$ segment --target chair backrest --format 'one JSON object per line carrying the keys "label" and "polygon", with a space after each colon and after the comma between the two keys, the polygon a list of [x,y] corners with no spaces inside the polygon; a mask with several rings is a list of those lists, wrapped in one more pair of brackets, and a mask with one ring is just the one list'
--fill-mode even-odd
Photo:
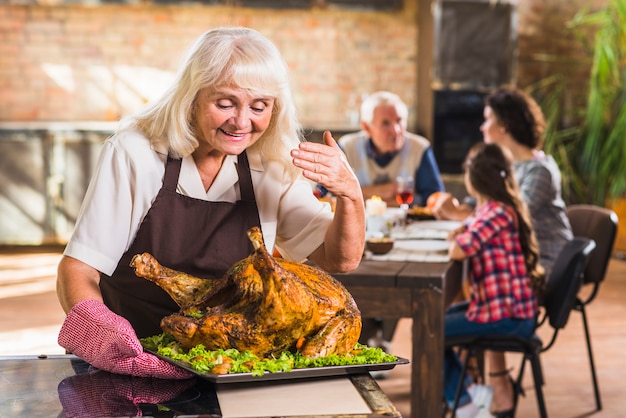
{"label": "chair backrest", "polygon": [[550,275],[548,281],[543,303],[550,325],[556,329],[562,329],[566,324],[570,313],[576,303],[577,294],[582,285],[582,276],[589,257],[595,247],[595,242],[589,238],[581,237],[574,237],[574,239],[567,243],[561,251],[554,264]]}
{"label": "chair backrest", "polygon": [[569,205],[566,210],[572,229],[574,236],[585,237],[592,239],[596,242],[596,248],[590,256],[583,278],[583,283],[599,283],[604,279],[613,248],[617,233],[618,222],[618,218],[616,214],[613,210],[599,206],[582,204]]}

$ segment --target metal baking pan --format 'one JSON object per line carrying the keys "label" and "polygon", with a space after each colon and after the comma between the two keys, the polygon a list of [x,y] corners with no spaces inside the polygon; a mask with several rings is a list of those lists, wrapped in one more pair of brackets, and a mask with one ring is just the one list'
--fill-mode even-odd
{"label": "metal baking pan", "polygon": [[188,363],[163,356],[152,350],[147,349],[144,351],[149,352],[166,361],[176,365],[216,384],[258,382],[295,379],[360,374],[368,372],[394,369],[395,365],[408,364],[410,360],[398,356],[396,361],[383,363],[333,366],[293,369],[289,372],[266,372],[261,376],[256,376],[251,373],[215,374],[197,371],[191,367]]}

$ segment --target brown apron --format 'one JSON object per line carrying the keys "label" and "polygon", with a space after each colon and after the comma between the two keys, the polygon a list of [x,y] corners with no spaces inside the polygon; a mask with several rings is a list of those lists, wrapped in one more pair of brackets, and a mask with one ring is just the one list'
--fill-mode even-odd
{"label": "brown apron", "polygon": [[137,277],[129,264],[135,254],[149,252],[164,266],[203,278],[212,279],[220,278],[236,262],[248,256],[253,249],[245,231],[260,223],[247,156],[245,152],[238,156],[237,168],[241,199],[235,203],[206,201],[185,196],[176,192],[182,160],[167,159],[163,185],[140,226],[135,239],[120,260],[112,276],[101,275],[100,288],[106,305],[115,312],[129,320],[140,338],[162,333],[159,323],[163,317],[180,310],[167,293],[155,284],[145,279]]}

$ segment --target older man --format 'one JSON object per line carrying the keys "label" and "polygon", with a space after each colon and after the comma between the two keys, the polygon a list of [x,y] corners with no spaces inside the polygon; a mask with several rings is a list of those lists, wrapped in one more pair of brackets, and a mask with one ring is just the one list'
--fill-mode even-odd
{"label": "older man", "polygon": [[414,199],[413,204],[423,206],[432,192],[445,190],[442,179],[429,141],[425,138],[407,131],[408,107],[396,94],[385,91],[379,91],[369,95],[361,104],[361,131],[342,136],[338,141],[357,176],[366,199],[374,195],[380,196],[388,205],[397,206],[395,199],[396,184],[395,179],[399,176],[405,177],[412,176],[415,181]]}

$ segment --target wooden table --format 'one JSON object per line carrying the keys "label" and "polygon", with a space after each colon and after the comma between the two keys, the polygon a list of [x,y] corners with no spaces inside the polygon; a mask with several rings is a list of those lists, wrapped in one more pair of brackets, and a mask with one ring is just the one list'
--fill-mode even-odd
{"label": "wooden table", "polygon": [[341,281],[352,294],[355,299],[363,317],[407,317],[412,319],[411,399],[410,404],[411,416],[425,418],[438,417],[442,415],[443,386],[444,318],[444,297],[443,290],[444,276],[452,264],[445,262],[414,262],[376,261],[364,259],[358,268],[347,274],[336,274],[335,277]]}

